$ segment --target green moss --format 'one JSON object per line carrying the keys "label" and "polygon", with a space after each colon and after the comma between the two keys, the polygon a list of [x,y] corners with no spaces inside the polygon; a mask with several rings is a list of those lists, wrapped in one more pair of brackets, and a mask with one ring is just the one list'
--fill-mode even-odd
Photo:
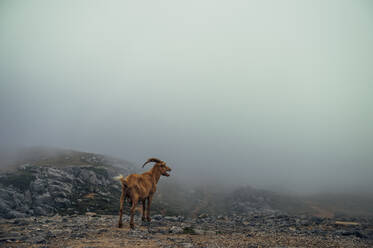
{"label": "green moss", "polygon": [[17,171],[16,173],[10,174],[1,178],[0,179],[0,183],[4,185],[4,186],[8,186],[11,185],[23,191],[24,191],[29,188],[30,183],[34,180],[35,180],[35,176],[33,176],[31,172],[24,170],[26,171]]}
{"label": "green moss", "polygon": [[183,233],[186,234],[196,234],[193,228],[191,227],[186,227],[183,229]]}

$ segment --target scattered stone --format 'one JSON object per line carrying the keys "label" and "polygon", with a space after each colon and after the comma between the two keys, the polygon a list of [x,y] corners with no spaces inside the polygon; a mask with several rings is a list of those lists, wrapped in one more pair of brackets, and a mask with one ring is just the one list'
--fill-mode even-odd
{"label": "scattered stone", "polygon": [[42,236],[36,236],[31,239],[31,243],[36,244],[46,243],[46,237]]}
{"label": "scattered stone", "polygon": [[184,232],[183,228],[176,226],[172,226],[169,231],[171,233],[176,234],[180,234]]}
{"label": "scattered stone", "polygon": [[163,216],[161,215],[153,215],[152,218],[152,220],[162,220]]}
{"label": "scattered stone", "polygon": [[337,225],[350,226],[356,226],[360,224],[356,222],[354,222],[340,221],[335,221],[336,226]]}
{"label": "scattered stone", "polygon": [[87,216],[94,217],[98,215],[94,212],[87,212],[85,213]]}
{"label": "scattered stone", "polygon": [[198,235],[204,235],[205,233],[205,231],[201,229],[193,229],[193,232]]}
{"label": "scattered stone", "polygon": [[194,247],[192,243],[180,243],[180,245],[184,248],[193,248]]}
{"label": "scattered stone", "polygon": [[203,213],[199,215],[198,218],[203,219],[203,218],[207,218],[208,216],[208,214],[204,213]]}
{"label": "scattered stone", "polygon": [[[295,247],[307,245],[307,247],[321,247],[327,242],[332,247],[372,247],[373,241],[373,232],[369,233],[369,219],[365,224],[338,229],[342,226],[336,226],[334,221],[325,222],[321,225],[313,221],[307,226],[284,226],[284,223],[295,223],[301,217],[293,216],[282,217],[275,215],[261,215],[254,218],[242,216],[230,216],[228,221],[218,220],[212,216],[207,217],[216,222],[205,222],[201,224],[195,224],[197,219],[190,219],[184,222],[176,224],[174,220],[164,218],[158,221],[152,221],[149,227],[141,227],[139,219],[135,231],[127,228],[120,229],[116,227],[117,216],[98,215],[94,218],[88,215],[69,215],[62,217],[56,216],[19,219],[0,222],[0,247],[4,243],[9,243],[11,247],[20,247],[24,248],[34,246],[39,247],[43,244],[52,247],[68,247],[76,241],[83,247],[96,247],[95,240],[110,239],[114,247],[130,247],[142,244],[145,246],[154,241],[161,247],[238,247],[273,247],[273,243],[280,247]],[[244,225],[245,221],[249,221],[251,225]],[[302,220],[311,219],[313,217],[307,217]],[[23,223],[28,223],[26,229]]]}
{"label": "scattered stone", "polygon": [[175,222],[179,221],[179,218],[175,216],[165,216],[164,219],[168,221],[174,221]]}

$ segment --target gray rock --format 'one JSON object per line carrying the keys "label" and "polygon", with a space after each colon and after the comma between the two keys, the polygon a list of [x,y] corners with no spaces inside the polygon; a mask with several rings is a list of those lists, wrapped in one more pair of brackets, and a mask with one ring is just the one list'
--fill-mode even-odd
{"label": "gray rock", "polygon": [[198,235],[204,235],[205,233],[205,231],[201,229],[193,229],[194,233]]}
{"label": "gray rock", "polygon": [[152,218],[154,220],[162,220],[163,218],[163,216],[161,215],[153,215]]}
{"label": "gray rock", "polygon": [[192,243],[180,243],[181,246],[185,248],[193,248],[194,247]]}
{"label": "gray rock", "polygon": [[175,234],[179,234],[183,233],[183,228],[176,226],[172,226],[169,231],[171,233]]}
{"label": "gray rock", "polygon": [[[13,176],[17,181],[18,175],[30,174],[30,178],[26,178],[31,182],[25,191],[10,184],[4,185],[0,184],[0,218],[13,218],[34,215],[51,215],[57,212],[70,213],[82,213],[82,208],[77,206],[85,205],[94,212],[97,209],[103,212],[114,214],[117,210],[117,204],[113,196],[120,194],[121,189],[119,184],[111,178],[120,173],[112,167],[74,166],[57,167],[41,166],[34,166],[30,165],[12,173]],[[85,198],[85,196],[94,192],[96,198]],[[9,177],[8,173],[4,175],[0,174],[0,177]],[[105,159],[96,157],[100,163]]]}
{"label": "gray rock", "polygon": [[3,215],[3,217],[8,218],[21,218],[26,217],[26,214],[21,212],[19,212],[15,210],[9,210],[8,212]]}
{"label": "gray rock", "polygon": [[39,178],[38,177],[35,181],[31,182],[30,187],[32,191],[32,192],[39,193],[39,194],[45,192],[47,187],[46,182],[47,181]]}
{"label": "gray rock", "polygon": [[168,221],[172,221],[175,222],[179,221],[179,218],[175,216],[165,216],[164,219]]}
{"label": "gray rock", "polygon": [[88,216],[93,217],[97,215],[95,212],[86,212],[85,215]]}
{"label": "gray rock", "polygon": [[41,236],[37,236],[33,237],[30,241],[31,241],[31,243],[35,244],[39,244],[46,243],[46,236],[40,235]]}
{"label": "gray rock", "polygon": [[55,198],[54,200],[56,204],[56,207],[69,207],[67,206],[71,205],[70,199],[69,201],[67,198]]}

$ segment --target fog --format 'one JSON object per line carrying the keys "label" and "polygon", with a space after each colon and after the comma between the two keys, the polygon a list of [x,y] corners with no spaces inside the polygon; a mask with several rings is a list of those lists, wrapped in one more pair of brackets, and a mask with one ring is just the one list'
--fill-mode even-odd
{"label": "fog", "polygon": [[140,164],[149,157],[154,156],[165,160],[173,169],[173,175],[190,184],[213,181],[229,184],[248,184],[263,188],[300,192],[320,192],[325,191],[346,192],[371,191],[373,183],[373,5],[371,1],[316,0],[312,1],[285,0],[261,1],[238,0],[232,1],[201,0],[195,1],[10,1],[0,2],[0,146],[4,148],[22,146],[41,146],[66,148],[112,155]]}

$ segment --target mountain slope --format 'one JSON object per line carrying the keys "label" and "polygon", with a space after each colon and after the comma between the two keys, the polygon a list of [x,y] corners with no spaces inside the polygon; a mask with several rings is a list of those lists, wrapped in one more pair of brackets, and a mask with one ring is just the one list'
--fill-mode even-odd
{"label": "mountain slope", "polygon": [[126,161],[116,159],[101,155],[96,154],[62,150],[54,151],[44,151],[34,150],[29,154],[33,156],[26,156],[18,162],[27,163],[16,166],[8,167],[8,171],[0,175],[0,216],[7,218],[20,217],[34,215],[49,215],[57,213],[65,214],[80,213],[91,211],[106,213],[116,213],[118,210],[118,205],[120,194],[120,184],[111,178],[119,173],[128,174],[136,172],[135,167]]}

